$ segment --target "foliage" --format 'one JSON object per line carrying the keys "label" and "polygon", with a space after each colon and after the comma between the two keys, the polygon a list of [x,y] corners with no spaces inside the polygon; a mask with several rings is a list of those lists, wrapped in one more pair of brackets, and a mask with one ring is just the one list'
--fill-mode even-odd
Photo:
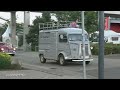
{"label": "foliage", "polygon": [[50,12],[44,11],[43,12],[42,17],[35,17],[37,18],[33,21],[33,25],[30,27],[30,31],[29,32],[27,36],[26,34],[27,43],[30,44],[31,42],[31,48],[34,52],[35,48],[35,46],[38,46],[38,41],[39,37],[38,39],[39,33],[39,23],[51,22]]}
{"label": "foliage", "polygon": [[16,33],[18,36],[19,41],[18,42],[18,46],[22,46],[23,44],[23,23],[16,23]]}
{"label": "foliage", "polygon": [[[90,33],[96,31],[98,27],[97,28],[98,24],[98,18],[97,20],[98,17],[97,12],[93,11],[85,11],[85,28],[88,33]],[[75,20],[81,21],[81,12],[79,11],[56,11],[52,12],[56,14],[55,15],[59,22],[60,21],[77,21]]]}
{"label": "foliage", "polygon": [[23,35],[19,35],[18,38],[19,38],[18,45],[20,48],[23,44]]}
{"label": "foliage", "polygon": [[11,56],[5,53],[0,53],[0,69],[7,69],[11,67]]}
{"label": "foliage", "polygon": [[94,11],[86,11],[85,14],[85,27],[88,33],[90,33],[95,32],[98,28],[98,14],[97,16],[98,13]]}
{"label": "foliage", "polygon": [[[120,45],[118,44],[119,45],[109,43],[105,43],[104,52],[105,55],[112,54],[120,54]],[[90,45],[94,48],[91,50],[93,55],[98,55],[99,53],[99,48],[98,44],[92,44],[94,45]]]}
{"label": "foliage", "polygon": [[78,11],[54,11],[55,15],[59,22],[60,21],[74,21],[79,20],[80,22],[80,12]]}

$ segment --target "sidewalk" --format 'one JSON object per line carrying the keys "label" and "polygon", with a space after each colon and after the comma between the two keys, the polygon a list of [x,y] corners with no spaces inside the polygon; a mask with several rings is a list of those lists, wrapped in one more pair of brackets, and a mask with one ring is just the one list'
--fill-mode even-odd
{"label": "sidewalk", "polygon": [[[50,73],[49,69],[47,67],[39,66],[40,67],[37,66],[23,63],[22,66],[22,67],[30,69],[31,70],[12,70],[4,71],[0,71],[0,79],[83,79],[83,75],[81,72],[79,76],[77,75],[78,76],[74,75],[76,76],[63,75],[52,73],[53,72]],[[87,79],[95,79],[95,78],[91,76],[87,76]]]}
{"label": "sidewalk", "polygon": [[50,74],[38,71],[30,70],[14,70],[12,71],[0,71],[0,79],[72,79],[72,77],[65,76],[61,76],[55,75]]}

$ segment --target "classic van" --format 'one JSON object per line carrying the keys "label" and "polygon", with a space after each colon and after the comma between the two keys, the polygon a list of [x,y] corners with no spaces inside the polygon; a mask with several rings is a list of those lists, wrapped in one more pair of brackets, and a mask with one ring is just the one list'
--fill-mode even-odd
{"label": "classic van", "polygon": [[[69,27],[55,28],[52,27],[50,30],[50,28],[48,29],[44,28],[42,31],[40,28],[39,35],[39,55],[40,61],[41,63],[45,63],[47,59],[48,60],[56,60],[61,65],[65,65],[67,61],[83,61],[83,50],[82,45],[83,47],[82,42],[82,29],[73,27]],[[88,34],[84,29],[85,35],[85,58],[86,64],[88,64],[93,60],[91,52],[89,40]]]}

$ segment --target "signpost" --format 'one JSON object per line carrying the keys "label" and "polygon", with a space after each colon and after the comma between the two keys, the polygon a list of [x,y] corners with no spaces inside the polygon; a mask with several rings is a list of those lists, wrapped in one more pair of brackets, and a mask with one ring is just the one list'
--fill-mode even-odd
{"label": "signpost", "polygon": [[82,38],[83,50],[83,69],[84,79],[86,79],[86,68],[85,55],[85,40],[84,36],[85,38],[84,33],[84,12],[83,10],[81,14],[82,20],[82,32],[83,40]]}
{"label": "signpost", "polygon": [[99,11],[99,50],[98,63],[98,78],[100,79],[104,79],[104,11]]}

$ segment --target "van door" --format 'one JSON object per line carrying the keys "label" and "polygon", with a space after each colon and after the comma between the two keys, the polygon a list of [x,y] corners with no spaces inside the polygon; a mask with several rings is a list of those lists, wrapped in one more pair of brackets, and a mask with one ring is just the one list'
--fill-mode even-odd
{"label": "van door", "polygon": [[67,55],[70,55],[70,49],[67,37],[67,34],[65,33],[62,34],[62,33],[58,35],[58,43],[57,48],[58,46],[58,53],[63,52]]}

